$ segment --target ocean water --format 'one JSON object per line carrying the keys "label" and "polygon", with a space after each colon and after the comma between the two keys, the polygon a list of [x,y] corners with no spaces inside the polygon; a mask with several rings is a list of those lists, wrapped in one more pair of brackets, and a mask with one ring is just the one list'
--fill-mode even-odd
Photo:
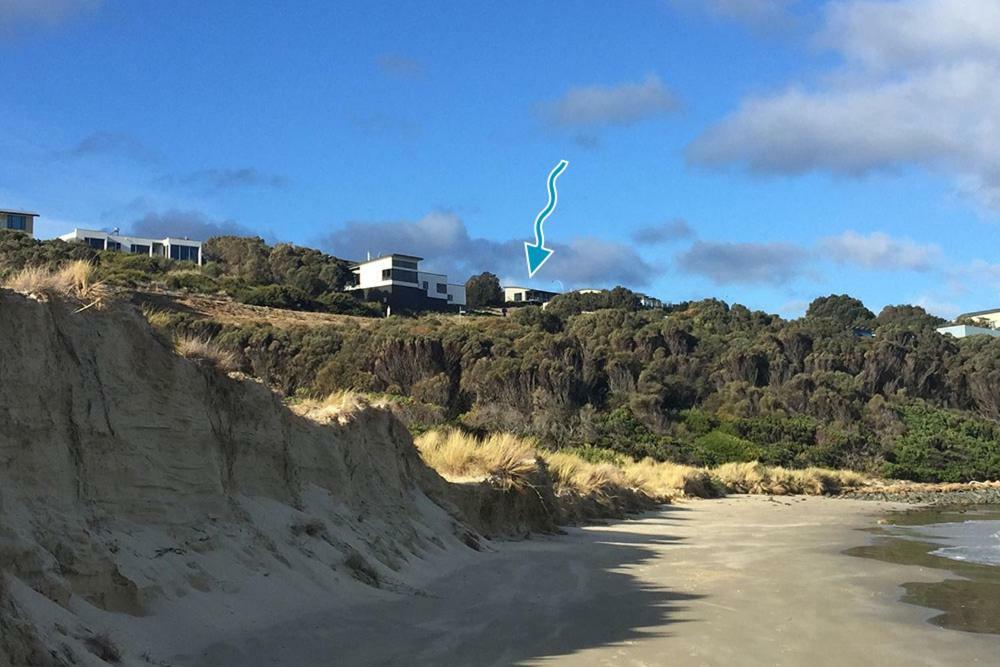
{"label": "ocean water", "polygon": [[929,552],[933,556],[938,556],[957,561],[1000,567],[1000,519],[993,509],[983,508],[966,512],[959,516],[943,514],[938,518],[951,520],[912,525],[897,526],[891,531],[898,536],[941,546]]}
{"label": "ocean water", "polygon": [[847,554],[905,565],[918,566],[923,568],[941,571],[940,581],[899,581],[903,592],[901,601],[937,610],[938,614],[930,618],[929,622],[953,630],[1000,635],[1000,505],[980,505],[967,507],[931,508],[890,515],[884,524],[874,531],[875,540],[869,545],[848,550]]}
{"label": "ocean water", "polygon": [[921,531],[928,540],[947,544],[933,551],[930,554],[956,560],[1000,567],[1000,520],[969,520],[959,523],[934,524],[922,527]]}

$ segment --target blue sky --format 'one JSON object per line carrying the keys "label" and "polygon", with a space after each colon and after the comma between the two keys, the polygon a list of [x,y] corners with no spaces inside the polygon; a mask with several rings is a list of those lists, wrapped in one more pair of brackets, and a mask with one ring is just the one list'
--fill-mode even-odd
{"label": "blue sky", "polygon": [[[548,288],[625,285],[673,301],[713,296],[794,317],[817,295],[848,292],[876,311],[886,304],[917,303],[942,316],[999,305],[1000,263],[995,257],[1000,202],[1000,4],[990,0],[648,0],[559,3],[412,2],[288,3],[91,0],[0,0],[0,205],[40,212],[39,237],[53,236],[77,226],[172,234],[250,233],[316,247],[355,260],[367,252],[412,252],[457,281],[481,270],[493,270],[507,282]],[[522,247],[545,200],[545,176],[560,158],[571,163],[559,181],[559,206],[546,225],[546,238],[557,254],[528,281]]]}

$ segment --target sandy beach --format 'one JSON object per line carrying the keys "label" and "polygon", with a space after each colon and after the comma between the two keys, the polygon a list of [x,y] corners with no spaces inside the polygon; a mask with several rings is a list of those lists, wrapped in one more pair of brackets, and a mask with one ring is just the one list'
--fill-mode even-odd
{"label": "sandy beach", "polygon": [[629,521],[566,531],[565,535],[505,543],[429,583],[425,594],[309,615],[250,636],[227,638],[189,660],[206,665],[450,664],[475,665],[537,664],[714,665],[924,665],[993,664],[1000,651],[1000,636],[942,629],[926,621],[938,612],[899,601],[902,583],[938,581],[950,575],[938,569],[894,564],[843,554],[844,550],[868,543],[873,537],[863,530],[899,505],[813,497],[732,497],[720,500],[687,502]]}

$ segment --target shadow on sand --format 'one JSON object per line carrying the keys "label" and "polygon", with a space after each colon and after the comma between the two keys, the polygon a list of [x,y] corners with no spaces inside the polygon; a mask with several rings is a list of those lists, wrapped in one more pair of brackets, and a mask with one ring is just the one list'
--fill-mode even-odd
{"label": "shadow on sand", "polygon": [[329,611],[275,627],[235,644],[218,644],[202,655],[203,664],[224,665],[509,665],[546,657],[572,654],[584,649],[668,634],[664,627],[680,621],[676,616],[695,596],[641,582],[633,572],[656,557],[656,545],[678,543],[667,534],[670,525],[682,520],[683,508],[671,508],[646,515],[631,524],[568,530],[566,535],[499,544],[498,552],[480,554],[472,563],[433,583],[425,596],[406,596],[386,602]]}

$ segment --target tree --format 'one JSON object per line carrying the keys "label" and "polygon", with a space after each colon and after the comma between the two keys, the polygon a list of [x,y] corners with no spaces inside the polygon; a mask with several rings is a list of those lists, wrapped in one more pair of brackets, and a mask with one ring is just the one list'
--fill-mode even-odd
{"label": "tree", "polygon": [[891,306],[884,307],[878,316],[877,321],[879,326],[887,326],[892,325],[916,329],[937,327],[944,323],[944,319],[927,313],[925,309],[919,306],[905,305]]}
{"label": "tree", "polygon": [[486,272],[472,277],[465,283],[467,304],[471,307],[478,307],[499,306],[503,305],[503,294],[498,277],[490,272]]}
{"label": "tree", "polygon": [[845,328],[859,327],[866,328],[870,327],[874,324],[875,316],[871,311],[867,309],[861,301],[845,294],[817,298],[810,305],[806,314],[807,319],[825,318],[834,321]]}
{"label": "tree", "polygon": [[256,237],[220,236],[207,239],[202,248],[205,261],[218,263],[226,274],[240,278],[254,284],[267,284],[273,281],[272,272],[268,262],[270,250],[262,238]]}

